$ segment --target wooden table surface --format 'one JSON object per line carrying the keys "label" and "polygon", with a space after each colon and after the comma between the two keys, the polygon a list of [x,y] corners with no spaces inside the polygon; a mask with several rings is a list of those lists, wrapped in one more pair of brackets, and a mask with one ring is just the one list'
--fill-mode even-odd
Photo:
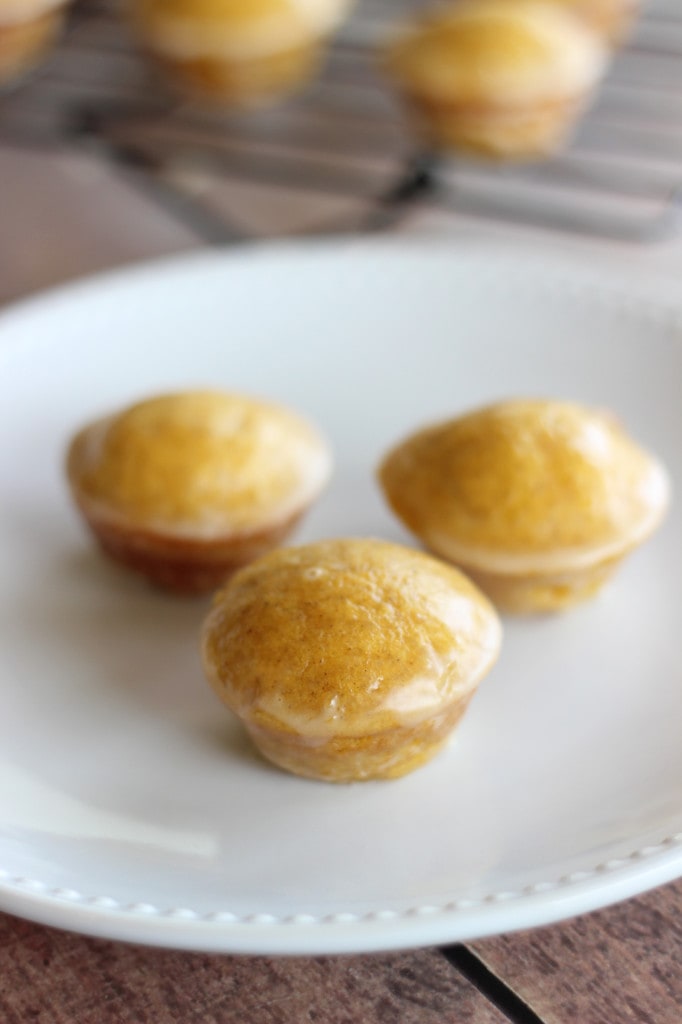
{"label": "wooden table surface", "polygon": [[[505,1021],[553,1024],[680,1024],[682,1008],[682,882],[562,924],[453,947],[346,957],[280,958],[217,956],[154,950],[72,935],[0,914],[0,1024],[124,1024],[183,1024],[220,1022],[354,1024],[402,1021],[406,1024],[500,1024]],[[58,138],[37,146],[0,134],[0,300],[2,304],[91,272],[207,245],[207,219],[186,214],[188,210],[112,161],[106,150],[89,151]],[[243,175],[211,184],[213,210],[226,214],[232,233],[266,237],[308,229],[323,217],[348,213],[353,201],[321,190],[295,191],[249,180]],[[625,274],[679,278],[682,267],[682,237],[673,234],[665,241],[648,245],[552,234],[557,247],[622,267]],[[417,202],[399,227],[404,232],[451,234],[461,239],[495,235],[531,247],[540,239],[547,245],[547,231],[483,222]]]}

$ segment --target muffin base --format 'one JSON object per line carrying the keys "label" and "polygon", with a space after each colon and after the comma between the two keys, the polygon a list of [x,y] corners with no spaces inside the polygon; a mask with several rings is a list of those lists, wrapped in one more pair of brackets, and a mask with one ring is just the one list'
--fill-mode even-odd
{"label": "muffin base", "polygon": [[516,614],[550,613],[563,610],[595,597],[609,580],[627,553],[623,552],[585,568],[557,572],[520,575],[498,574],[468,567],[460,563],[459,567],[484,591],[499,610]]}
{"label": "muffin base", "polygon": [[431,98],[411,96],[407,100],[408,110],[416,131],[426,146],[440,150],[448,150],[492,161],[515,161],[540,159],[556,153],[566,144],[577,119],[585,107],[585,98],[572,97],[536,105],[516,108],[452,103]]}
{"label": "muffin base", "polygon": [[0,86],[8,84],[32,70],[49,53],[62,26],[64,18],[63,8],[59,7],[48,11],[40,16],[23,22],[8,24],[0,24]]}
{"label": "muffin base", "polygon": [[180,594],[200,594],[216,589],[238,569],[282,543],[296,527],[307,509],[300,509],[284,520],[258,531],[202,540],[124,526],[107,520],[80,506],[84,519],[102,550],[113,560],[141,575],[160,588]]}
{"label": "muffin base", "polygon": [[303,736],[277,727],[245,723],[254,745],[266,759],[289,773],[321,781],[339,783],[399,778],[422,766],[436,756],[446,744],[453,730],[464,714],[473,694],[473,690],[429,721],[410,726],[396,726],[371,735],[326,737]]}
{"label": "muffin base", "polygon": [[188,97],[218,104],[241,107],[263,103],[283,97],[303,87],[318,72],[323,56],[323,45],[316,40],[284,51],[260,57],[238,60],[208,57],[183,60],[169,57],[150,48],[150,56],[168,83]]}

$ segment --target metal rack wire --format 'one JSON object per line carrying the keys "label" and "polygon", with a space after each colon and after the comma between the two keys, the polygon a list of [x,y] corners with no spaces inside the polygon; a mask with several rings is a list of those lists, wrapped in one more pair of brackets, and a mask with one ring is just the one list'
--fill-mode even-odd
{"label": "metal rack wire", "polygon": [[378,230],[395,222],[416,197],[428,206],[596,235],[641,240],[653,239],[678,228],[677,208],[682,189],[682,13],[678,0],[651,0],[630,43],[616,58],[592,109],[583,120],[570,148],[557,158],[529,166],[486,166],[443,159],[437,165],[411,150],[412,142],[390,89],[375,69],[373,51],[390,26],[415,4],[409,0],[363,0],[332,47],[324,73],[300,97],[272,108],[232,116],[178,102],[154,82],[150,69],[137,54],[114,7],[106,0],[85,0],[76,7],[72,21],[52,59],[38,74],[0,101],[0,137],[35,145],[71,144],[99,146],[162,201],[171,204],[211,241],[224,242],[255,234],[233,219],[223,197],[230,183],[241,182],[287,190],[290,195],[326,197],[331,214],[303,221],[295,232]]}

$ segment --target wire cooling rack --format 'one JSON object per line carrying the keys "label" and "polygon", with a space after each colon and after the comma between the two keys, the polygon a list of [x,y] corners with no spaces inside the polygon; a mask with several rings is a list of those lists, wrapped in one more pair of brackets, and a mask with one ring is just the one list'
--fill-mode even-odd
{"label": "wire cooling rack", "polygon": [[162,202],[172,206],[211,242],[283,232],[268,220],[267,206],[260,208],[256,225],[247,225],[235,210],[234,198],[246,185],[257,206],[258,189],[279,191],[293,212],[285,231],[292,233],[377,230],[395,223],[414,202],[469,215],[527,223],[588,234],[646,241],[674,231],[678,224],[677,209],[682,191],[682,10],[679,0],[652,0],[644,10],[630,43],[616,56],[594,104],[581,123],[572,145],[558,158],[528,166],[490,166],[445,159],[436,164],[413,151],[413,142],[391,88],[375,68],[375,49],[393,24],[415,7],[416,0],[361,0],[332,46],[324,72],[302,95],[275,107],[237,115],[221,113],[178,101],[165,90],[138,54],[114,5],[106,0],[81,0],[57,50],[41,71],[0,100],[0,138],[25,144],[96,146]]}

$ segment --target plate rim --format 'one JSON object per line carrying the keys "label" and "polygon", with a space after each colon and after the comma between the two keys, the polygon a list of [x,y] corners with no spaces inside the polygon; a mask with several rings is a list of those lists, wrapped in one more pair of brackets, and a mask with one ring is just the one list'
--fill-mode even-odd
{"label": "plate rim", "polygon": [[[312,256],[329,259],[345,253],[370,253],[381,259],[399,259],[406,253],[439,261],[448,260],[459,262],[484,255],[487,261],[526,267],[543,274],[546,283],[558,283],[565,286],[571,278],[582,287],[619,296],[623,302],[640,307],[645,303],[654,303],[649,313],[675,316],[682,323],[682,302],[679,297],[677,280],[652,267],[637,277],[635,284],[624,275],[632,266],[611,261],[602,253],[592,253],[588,264],[582,252],[526,241],[516,244],[504,240],[479,237],[451,237],[416,235],[377,237],[353,235],[338,237],[330,235],[296,239],[287,238],[238,243],[228,247],[201,248],[136,260],[104,270],[96,270],[0,304],[0,331],[13,328],[13,324],[62,302],[68,303],[104,290],[123,288],[170,274],[180,274],[203,267],[214,270],[220,267],[281,258],[307,260]],[[0,358],[7,342],[0,337]]]}
{"label": "plate rim", "polygon": [[[54,889],[32,878],[7,878],[0,868],[0,910],[38,923],[99,938],[194,952],[209,952],[238,955],[335,955],[376,952],[421,946],[447,945],[551,925],[588,912],[603,909],[676,880],[682,875],[682,832],[665,838],[654,846],[637,849],[626,856],[597,864],[593,869],[537,883],[516,892],[497,892],[473,899],[458,899],[449,905],[412,907],[405,911],[381,910],[356,915],[345,911],[320,917],[298,914],[278,918],[265,912],[239,917],[226,911],[200,914],[187,908],[162,909],[146,904],[124,905],[109,897],[84,895],[74,890]],[[642,888],[642,865],[647,869],[646,885]]]}

